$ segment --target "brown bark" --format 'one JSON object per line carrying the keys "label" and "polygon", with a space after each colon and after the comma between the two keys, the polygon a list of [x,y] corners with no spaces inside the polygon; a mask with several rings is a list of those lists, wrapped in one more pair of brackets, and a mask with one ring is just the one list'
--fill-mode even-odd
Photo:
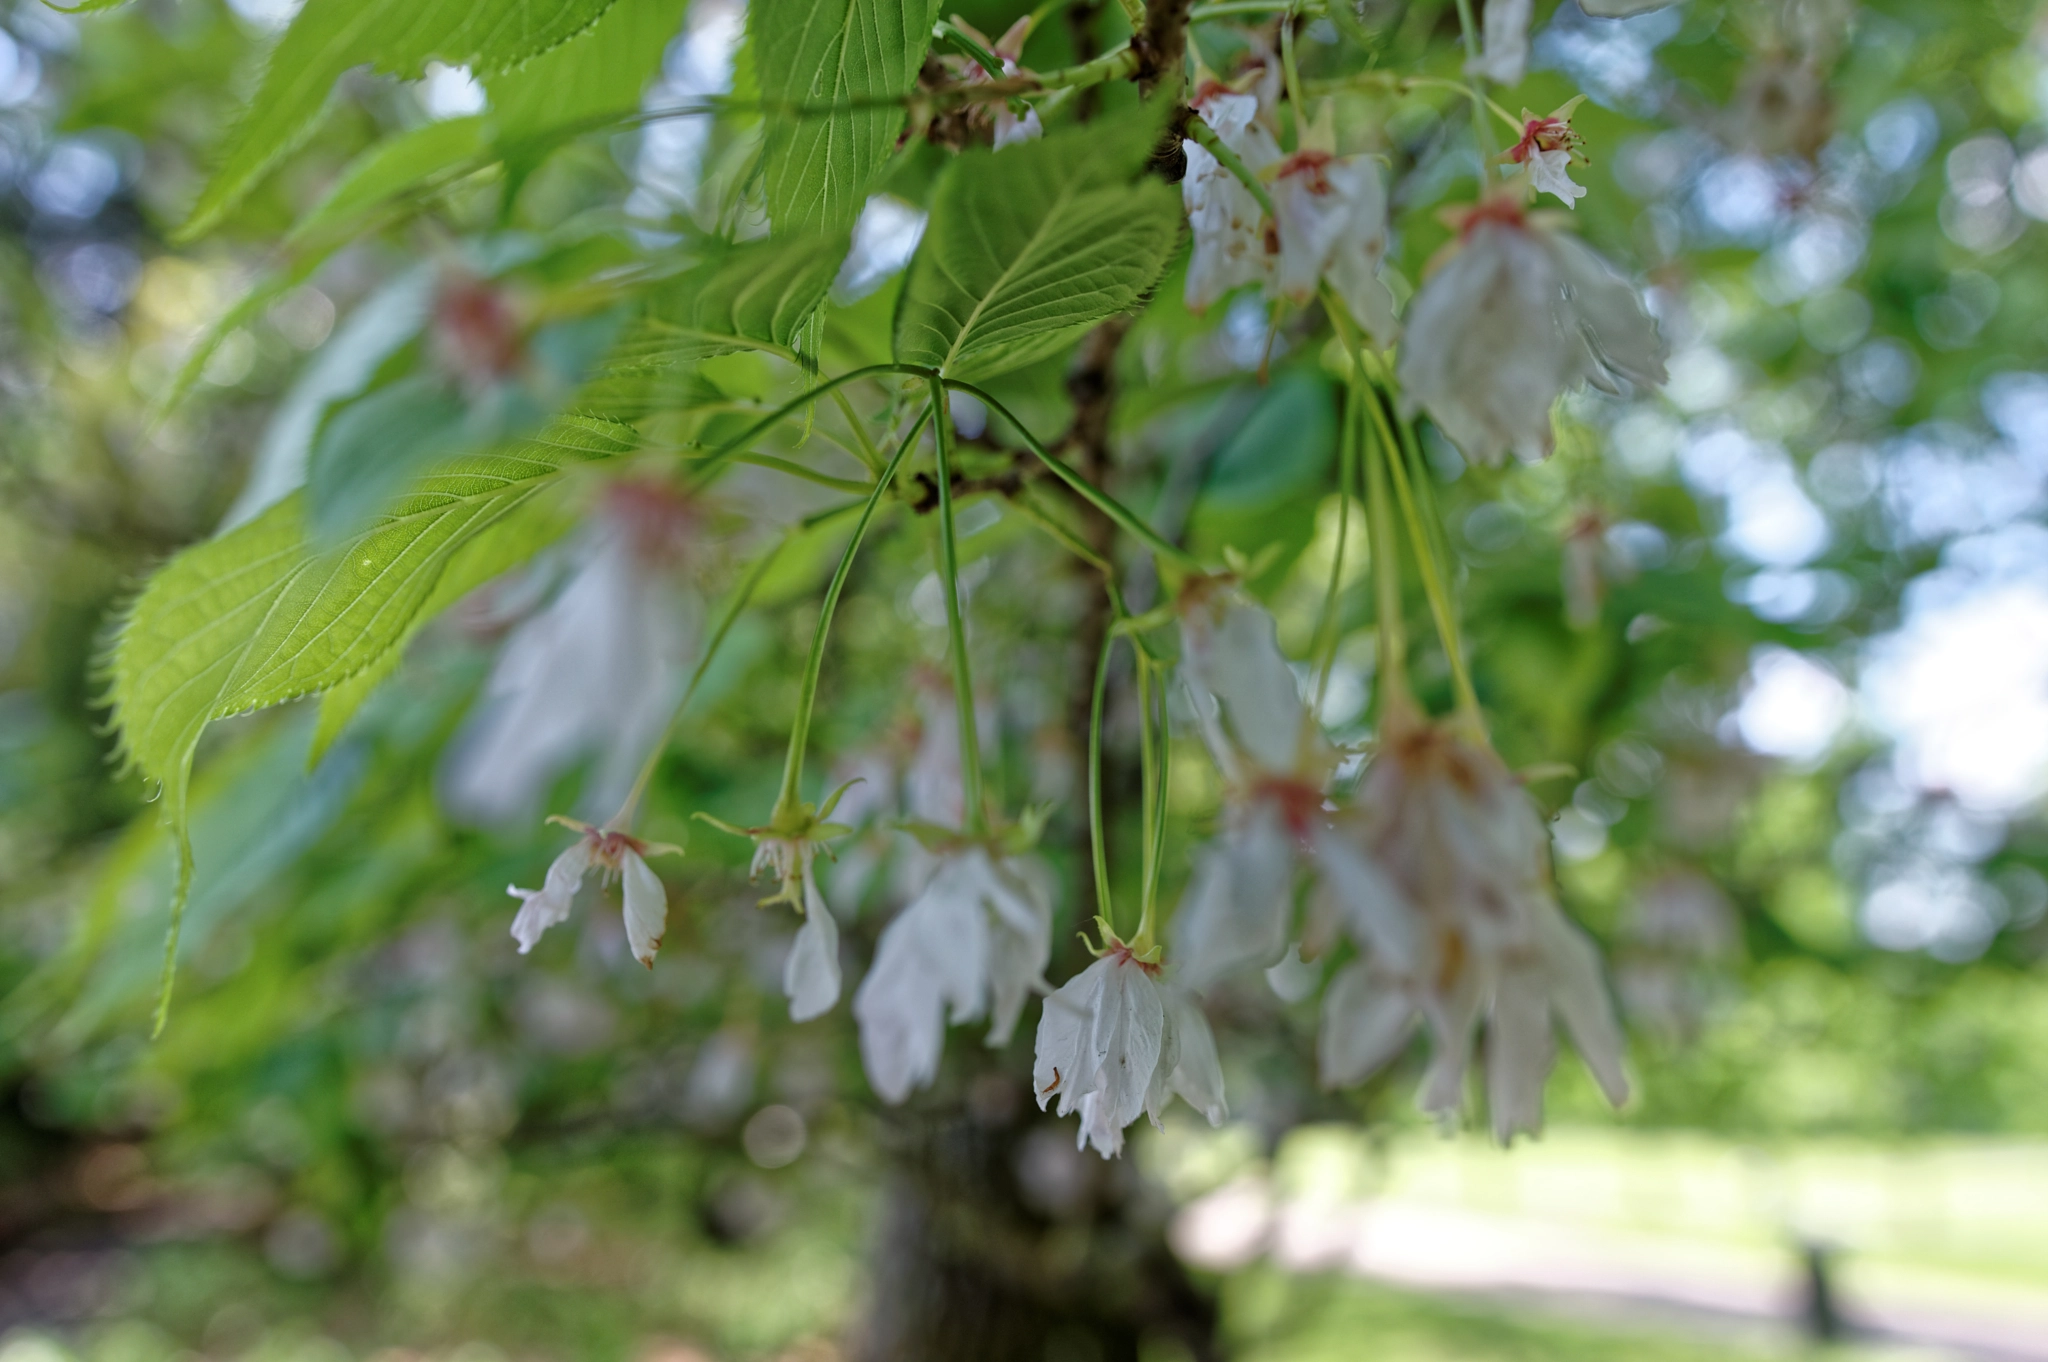
{"label": "brown bark", "polygon": [[1147,1339],[1173,1339],[1198,1362],[1220,1359],[1214,1306],[1169,1252],[1163,1234],[1164,1207],[1125,1161],[1105,1161],[1073,1148],[1073,1121],[1056,1122],[1034,1110],[1026,1085],[1006,1075],[978,1079],[968,1100],[951,1110],[899,1113],[890,1128],[891,1166],[886,1215],[876,1256],[874,1304],[852,1354],[860,1362],[1041,1362],[1055,1356],[1136,1362]]}

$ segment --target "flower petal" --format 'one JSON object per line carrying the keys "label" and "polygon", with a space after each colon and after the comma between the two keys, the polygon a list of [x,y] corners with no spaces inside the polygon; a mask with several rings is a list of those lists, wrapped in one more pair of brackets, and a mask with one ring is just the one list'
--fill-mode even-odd
{"label": "flower petal", "polygon": [[668,908],[664,886],[638,853],[628,849],[621,856],[625,926],[634,958],[651,968],[665,931]]}
{"label": "flower petal", "polygon": [[817,892],[807,864],[803,877],[807,909],[804,922],[797,934],[784,967],[784,989],[791,1002],[791,1019],[800,1022],[810,1020],[830,1010],[837,1000],[841,989],[837,926],[829,908]]}

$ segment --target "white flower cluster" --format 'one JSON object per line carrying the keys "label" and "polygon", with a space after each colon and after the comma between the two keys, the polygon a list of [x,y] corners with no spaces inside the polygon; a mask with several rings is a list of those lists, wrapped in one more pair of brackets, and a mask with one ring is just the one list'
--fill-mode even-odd
{"label": "white flower cluster", "polygon": [[1324,790],[1334,764],[1279,650],[1271,616],[1235,592],[1210,592],[1183,602],[1183,679],[1228,786],[1223,839],[1204,852],[1174,925],[1174,958],[1183,978],[1205,987],[1242,969],[1279,967],[1294,936],[1294,883],[1304,873],[1318,880],[1318,908],[1354,943],[1359,957],[1336,974],[1325,995],[1319,1060],[1326,1083],[1360,1082],[1398,1057],[1419,1021],[1430,1030],[1435,1053],[1419,1099],[1426,1110],[1445,1116],[1460,1110],[1476,1030],[1486,1024],[1488,1103],[1499,1139],[1540,1127],[1542,1087],[1554,1060],[1551,1015],[1559,1016],[1611,1100],[1623,1102],[1622,1043],[1592,945],[1563,915],[1549,886],[1547,838],[1532,801],[1482,738],[1393,707],[1359,787],[1339,803]]}

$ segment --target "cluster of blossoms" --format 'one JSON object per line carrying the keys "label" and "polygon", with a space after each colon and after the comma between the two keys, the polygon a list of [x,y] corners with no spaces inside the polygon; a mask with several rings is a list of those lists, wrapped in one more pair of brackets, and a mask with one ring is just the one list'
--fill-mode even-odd
{"label": "cluster of blossoms", "polygon": [[1326,283],[1383,346],[1396,335],[1393,296],[1378,274],[1388,245],[1387,201],[1379,166],[1370,156],[1337,156],[1334,132],[1327,120],[1307,126],[1295,153],[1283,155],[1270,127],[1273,120],[1256,93],[1239,93],[1212,81],[1199,92],[1191,107],[1223,146],[1266,185],[1273,209],[1270,221],[1250,188],[1196,139],[1184,143],[1188,164],[1182,190],[1194,240],[1185,293],[1188,307],[1199,312],[1237,286],[1262,282],[1269,296],[1303,305]]}
{"label": "cluster of blossoms", "polygon": [[1375,751],[1357,788],[1340,801],[1325,788],[1336,765],[1279,650],[1272,618],[1241,595],[1204,589],[1182,602],[1183,682],[1228,786],[1222,839],[1204,853],[1175,923],[1174,952],[1185,977],[1204,987],[1244,968],[1274,969],[1286,958],[1294,926],[1294,884],[1303,873],[1316,876],[1320,911],[1352,940],[1360,956],[1337,973],[1326,992],[1319,1059],[1326,1083],[1360,1082],[1399,1056],[1419,1021],[1427,1025],[1435,1050],[1419,1101],[1426,1110],[1446,1116],[1459,1110],[1477,1026],[1488,1025],[1487,1091],[1495,1132],[1503,1140],[1540,1125],[1542,1086],[1554,1059],[1550,1013],[1560,1016],[1611,1100],[1625,1100],[1620,1038],[1592,945],[1564,916],[1549,887],[1548,838],[1534,803],[1482,737],[1463,731],[1461,721],[1429,722],[1391,691]]}
{"label": "cluster of blossoms", "polygon": [[1325,287],[1383,348],[1401,338],[1400,377],[1407,407],[1424,409],[1471,460],[1497,464],[1508,451],[1534,462],[1552,449],[1551,408],[1560,396],[1586,382],[1608,392],[1663,383],[1667,350],[1633,285],[1586,244],[1523,205],[1530,192],[1551,192],[1571,207],[1586,192],[1568,176],[1571,166],[1586,163],[1583,138],[1570,124],[1578,99],[1545,117],[1524,112],[1522,139],[1501,158],[1525,171],[1514,183],[1488,190],[1477,204],[1446,213],[1457,239],[1434,262],[1401,321],[1380,272],[1389,246],[1386,191],[1377,162],[1365,155],[1338,156],[1327,120],[1304,124],[1299,151],[1283,156],[1259,96],[1210,83],[1192,105],[1213,136],[1267,190],[1271,215],[1243,178],[1196,140],[1184,143],[1189,165],[1183,191],[1194,241],[1186,282],[1186,304],[1199,312],[1242,284],[1261,283],[1270,297],[1304,305]]}
{"label": "cluster of blossoms", "polygon": [[[1230,578],[1195,576],[1174,602],[1181,646],[1177,679],[1225,787],[1216,838],[1199,852],[1164,948],[1154,940],[1151,899],[1129,939],[1100,917],[1096,960],[1055,989],[1046,978],[1054,936],[1053,876],[1034,850],[1037,822],[985,828],[971,717],[963,728],[957,706],[974,691],[958,654],[951,713],[931,703],[898,827],[918,840],[908,904],[884,926],[851,1007],[869,1080],[884,1101],[900,1102],[937,1079],[949,1025],[986,1022],[989,1045],[1008,1043],[1034,994],[1043,996],[1032,1075],[1039,1107],[1079,1117],[1078,1143],[1113,1157],[1140,1114],[1155,1120],[1176,1094],[1216,1124],[1226,1113],[1219,1059],[1201,996],[1257,970],[1286,998],[1304,998],[1325,975],[1317,1058],[1328,1085],[1354,1084],[1388,1067],[1425,1031],[1431,1051],[1418,1103],[1446,1119],[1462,1111],[1477,1053],[1492,1127],[1501,1141],[1538,1128],[1560,1023],[1611,1102],[1626,1100],[1622,1039],[1593,943],[1562,911],[1551,883],[1548,835],[1534,800],[1490,745],[1469,692],[1455,718],[1430,719],[1409,696],[1392,644],[1371,752],[1349,762],[1318,725],[1269,615]],[[1587,160],[1572,101],[1546,117],[1523,111],[1520,140],[1499,159],[1520,171],[1448,216],[1456,238],[1433,263],[1402,318],[1381,275],[1389,244],[1387,187],[1376,159],[1338,153],[1331,119],[1294,117],[1296,149],[1282,150],[1278,67],[1268,54],[1236,87],[1209,81],[1197,92],[1183,195],[1194,236],[1186,299],[1198,311],[1243,285],[1295,306],[1331,298],[1384,350],[1399,339],[1398,394],[1403,420],[1422,410],[1475,462],[1542,459],[1552,449],[1551,406],[1582,383],[1610,391],[1663,381],[1665,346],[1633,285],[1530,201],[1547,192],[1572,208],[1586,192],[1569,173]],[[754,872],[777,879],[772,898],[802,915],[782,980],[795,1021],[826,1014],[842,994],[839,928],[818,881],[816,859],[850,830],[794,797],[802,744],[794,738],[784,794],[766,827],[726,829],[755,841]],[[656,850],[615,827],[568,823],[580,836],[523,901],[513,929],[523,951],[558,920],[591,867],[624,878],[627,932],[637,958],[651,962],[666,915],[665,895],[642,857]],[[1493,0],[1472,73],[1513,84],[1528,62],[1530,0]],[[1015,76],[1028,19],[993,42],[951,20],[977,57],[961,75],[970,84]],[[1038,135],[1037,115],[997,102],[987,108],[997,146]],[[1581,0],[1588,13],[1638,13],[1655,0]],[[1392,548],[1377,529],[1373,571],[1393,573]],[[576,646],[565,622],[550,647]]]}

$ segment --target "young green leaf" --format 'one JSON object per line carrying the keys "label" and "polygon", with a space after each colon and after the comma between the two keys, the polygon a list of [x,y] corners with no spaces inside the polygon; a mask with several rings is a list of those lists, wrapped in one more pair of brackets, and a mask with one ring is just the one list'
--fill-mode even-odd
{"label": "young green leaf", "polygon": [[619,0],[581,38],[482,81],[490,98],[492,136],[507,168],[510,197],[562,136],[638,110],[648,81],[659,71],[668,45],[681,29],[686,0]]}
{"label": "young green leaf", "polygon": [[628,428],[581,418],[565,418],[543,436],[496,453],[459,460],[427,479],[365,531],[324,552],[308,540],[301,497],[287,498],[242,527],[182,552],[150,580],[121,627],[111,656],[109,693],[126,758],[162,788],[164,812],[180,844],[179,895],[174,901],[173,936],[191,866],[183,825],[192,757],[204,728],[216,719],[326,690],[371,667],[402,642],[434,594],[450,561],[469,543],[547,489],[565,468],[626,453],[634,446]]}
{"label": "young green leaf", "polygon": [[982,378],[1053,354],[1094,322],[1135,305],[1155,283],[1178,236],[1181,209],[1174,190],[1156,180],[1132,181],[1151,144],[1132,129],[1097,124],[991,152],[965,154],[946,170],[933,195],[930,222],[906,280],[895,327],[897,358],[963,379]]}
{"label": "young green leaf", "polygon": [[846,233],[813,233],[759,240],[718,248],[711,258],[650,290],[644,315],[614,354],[614,366],[649,369],[752,348],[788,353],[802,328],[826,297],[850,243]]}
{"label": "young green leaf", "polygon": [[485,73],[505,70],[570,39],[596,22],[614,0],[308,0],[276,47],[253,98],[228,137],[223,157],[179,234],[188,239],[213,228],[277,162],[301,144],[317,125],[336,79],[362,64],[407,80],[420,77],[431,59]]}
{"label": "young green leaf", "polygon": [[937,0],[756,0],[749,6],[749,26],[761,96],[770,109],[764,176],[768,216],[777,232],[849,228],[863,206],[871,180],[897,142],[906,111],[887,102],[910,91],[924,59],[938,9]]}
{"label": "young green leaf", "polygon": [[485,151],[484,116],[474,115],[427,123],[376,144],[349,164],[332,190],[294,225],[286,240],[291,244],[313,237],[344,234],[369,213],[406,194],[440,185],[483,165]]}
{"label": "young green leaf", "polygon": [[370,666],[323,692],[307,764],[316,765],[358,710],[397,669],[412,638],[426,625],[471,591],[523,563],[565,534],[575,523],[552,498],[532,498],[466,540],[450,557],[434,588],[403,631]]}

